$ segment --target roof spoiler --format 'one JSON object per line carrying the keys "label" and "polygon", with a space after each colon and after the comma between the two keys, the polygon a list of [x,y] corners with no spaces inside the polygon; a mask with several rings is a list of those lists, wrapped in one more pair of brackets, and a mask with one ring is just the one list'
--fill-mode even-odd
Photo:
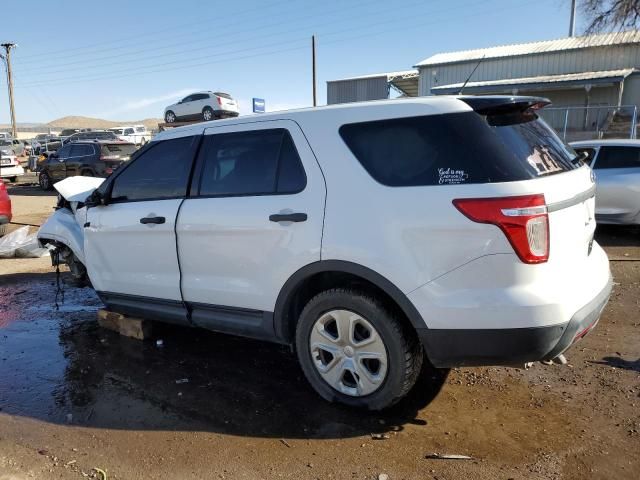
{"label": "roof spoiler", "polygon": [[523,96],[462,96],[458,98],[467,104],[476,112],[482,115],[493,115],[519,112],[523,112],[529,109],[539,109],[552,103],[549,99],[543,97]]}

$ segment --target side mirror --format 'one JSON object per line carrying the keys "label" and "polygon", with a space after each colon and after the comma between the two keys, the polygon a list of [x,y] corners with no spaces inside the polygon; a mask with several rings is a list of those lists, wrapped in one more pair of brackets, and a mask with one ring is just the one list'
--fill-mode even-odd
{"label": "side mirror", "polygon": [[99,190],[94,190],[84,202],[87,207],[94,207],[102,205],[108,205],[108,200],[107,196],[102,194]]}

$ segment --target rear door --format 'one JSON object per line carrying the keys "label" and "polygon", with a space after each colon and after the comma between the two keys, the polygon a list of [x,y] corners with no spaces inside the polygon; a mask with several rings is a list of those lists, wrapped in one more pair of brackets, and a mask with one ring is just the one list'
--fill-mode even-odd
{"label": "rear door", "polygon": [[169,321],[186,322],[186,312],[183,306],[180,290],[180,275],[176,247],[175,224],[179,208],[185,196],[195,148],[200,139],[199,135],[169,139],[155,143],[106,182],[104,188],[110,198],[108,205],[89,208],[87,214],[87,224],[85,230],[85,253],[88,273],[94,287],[106,304],[134,315],[152,311],[156,317]]}
{"label": "rear door", "polygon": [[193,322],[212,329],[261,337],[272,333],[272,326],[262,313],[274,311],[277,295],[287,279],[301,267],[319,260],[325,200],[325,183],[320,169],[310,148],[297,124],[291,121],[282,120],[206,129],[192,188],[193,194],[183,203],[177,225],[178,248],[182,275],[182,288],[184,300],[193,306]]}
{"label": "rear door", "polygon": [[637,222],[640,211],[640,147],[632,146],[621,146],[605,145],[600,147],[594,166],[597,182],[597,194],[596,213],[599,219],[608,223],[618,223],[625,224]]}

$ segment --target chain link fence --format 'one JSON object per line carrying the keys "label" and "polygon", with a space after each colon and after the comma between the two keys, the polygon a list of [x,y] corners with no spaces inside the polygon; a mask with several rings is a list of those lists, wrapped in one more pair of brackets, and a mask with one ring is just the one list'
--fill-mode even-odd
{"label": "chain link fence", "polygon": [[638,121],[637,114],[638,107],[634,105],[624,106],[607,106],[571,107],[550,107],[542,109],[540,113],[547,123],[551,125],[566,142],[595,139],[610,138],[637,138]]}

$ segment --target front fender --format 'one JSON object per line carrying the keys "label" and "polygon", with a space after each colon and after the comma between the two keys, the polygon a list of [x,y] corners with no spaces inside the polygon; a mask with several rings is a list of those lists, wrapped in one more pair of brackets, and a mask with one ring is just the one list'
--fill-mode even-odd
{"label": "front fender", "polygon": [[56,241],[68,246],[81,263],[85,266],[84,245],[84,230],[78,223],[74,214],[69,209],[57,209],[45,222],[40,228],[37,234],[39,242],[43,245],[50,241]]}

